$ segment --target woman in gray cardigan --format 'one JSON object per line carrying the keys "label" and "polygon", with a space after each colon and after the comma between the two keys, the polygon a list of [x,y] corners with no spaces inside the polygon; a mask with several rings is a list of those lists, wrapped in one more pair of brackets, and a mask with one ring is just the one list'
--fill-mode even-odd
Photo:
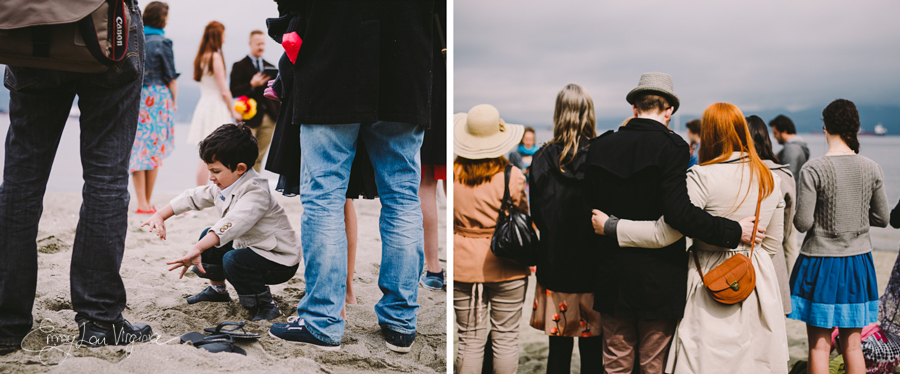
{"label": "woman in gray cardigan", "polygon": [[879,165],[860,154],[857,133],[860,127],[858,113],[854,103],[838,98],[823,110],[824,129],[829,148],[825,156],[812,159],[803,166],[797,181],[797,200],[794,219],[795,226],[801,232],[807,232],[791,276],[791,291],[792,311],[789,318],[806,322],[809,342],[809,373],[827,373],[831,346],[831,332],[833,327],[839,327],[841,350],[848,373],[865,373],[865,364],[860,344],[861,328],[878,320],[878,288],[871,252],[872,248],[869,233],[869,226],[885,227],[888,222],[889,209],[883,183],[883,172]]}

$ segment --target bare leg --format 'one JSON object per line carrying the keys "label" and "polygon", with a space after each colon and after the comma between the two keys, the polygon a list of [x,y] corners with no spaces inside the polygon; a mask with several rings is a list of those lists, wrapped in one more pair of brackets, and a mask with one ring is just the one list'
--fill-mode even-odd
{"label": "bare leg", "polygon": [[202,186],[207,184],[208,178],[208,167],[206,163],[201,159],[198,164],[196,172],[196,180],[197,186]]}
{"label": "bare leg", "polygon": [[841,344],[841,353],[844,359],[844,364],[847,374],[861,374],[866,372],[865,360],[861,348],[861,328],[839,328],[839,333]]}
{"label": "bare leg", "polygon": [[154,169],[146,171],[145,190],[145,194],[147,205],[152,208],[151,198],[155,183],[158,173],[158,168],[154,168]]}
{"label": "bare leg", "polygon": [[[829,373],[829,359],[831,346],[830,342],[831,338],[831,329],[818,327],[807,324],[807,330],[809,346],[809,353],[808,357],[809,367],[808,374],[825,374]],[[859,336],[857,333],[856,337],[859,341]],[[842,344],[845,344],[842,338]],[[859,344],[857,341],[857,348]]]}
{"label": "bare leg", "polygon": [[150,209],[149,201],[147,200],[145,188],[146,182],[146,173],[145,169],[140,171],[135,171],[132,175],[132,180],[135,191],[138,203],[138,210],[149,211]]}
{"label": "bare leg", "polygon": [[[358,230],[358,223],[354,204],[352,199],[346,199],[344,210],[345,227],[347,238],[348,258],[346,287],[347,291],[345,297],[345,304],[358,304],[353,289],[353,281],[357,248]],[[346,319],[346,305],[342,310],[341,317]]]}
{"label": "bare leg", "polygon": [[434,177],[434,169],[432,165],[423,165],[423,175],[421,179],[419,191],[420,206],[423,216],[424,242],[425,263],[427,271],[434,273],[438,273],[442,271],[438,258],[439,244],[437,228],[438,222],[436,200],[436,193],[437,181]]}

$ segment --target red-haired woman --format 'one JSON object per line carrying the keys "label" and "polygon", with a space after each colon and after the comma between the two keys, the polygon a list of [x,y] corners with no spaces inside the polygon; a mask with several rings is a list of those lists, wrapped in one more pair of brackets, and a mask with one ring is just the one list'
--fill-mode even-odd
{"label": "red-haired woman", "polygon": [[[457,373],[481,373],[487,335],[490,330],[492,344],[494,373],[515,373],[518,365],[518,334],[527,285],[528,268],[494,256],[490,249],[491,238],[495,229],[505,189],[505,169],[511,164],[502,156],[517,145],[523,134],[523,126],[504,123],[495,107],[483,104],[474,107],[467,113],[459,113],[454,116],[454,151],[458,156],[454,162],[454,303],[459,339],[455,369]],[[520,169],[511,166],[508,187],[514,208],[522,212],[529,211],[525,190],[525,178]]]}
{"label": "red-haired woman", "polygon": [[[779,180],[758,156],[743,113],[734,104],[716,103],[707,108],[703,114],[699,155],[700,164],[687,171],[687,186],[691,202],[713,215],[738,220],[754,215],[760,198],[759,227],[765,229],[766,237],[751,253],[750,246],[742,243],[736,250],[714,246],[695,239],[691,248],[692,254],[688,264],[687,300],[683,319],[679,322],[670,347],[665,373],[719,373],[726,369],[736,373],[787,373],[788,355],[784,314],[776,271],[771,258],[782,244],[784,213],[784,202]],[[738,252],[751,258],[757,282],[754,290],[744,301],[729,305],[714,300],[708,293],[695,265],[695,254],[705,274]],[[639,221],[617,220],[615,234],[620,247],[662,248],[681,238],[682,234],[665,224],[664,217],[657,221]]]}
{"label": "red-haired woman", "polygon": [[[193,80],[200,82],[201,95],[194,111],[187,140],[188,144],[197,145],[218,127],[226,123],[231,123],[235,120],[240,121],[243,117],[232,107],[232,96],[226,80],[226,73],[223,55],[221,51],[225,36],[225,27],[217,21],[212,21],[206,26],[194,64]],[[206,164],[200,159],[196,174],[196,182],[198,186],[206,184],[208,173]]]}

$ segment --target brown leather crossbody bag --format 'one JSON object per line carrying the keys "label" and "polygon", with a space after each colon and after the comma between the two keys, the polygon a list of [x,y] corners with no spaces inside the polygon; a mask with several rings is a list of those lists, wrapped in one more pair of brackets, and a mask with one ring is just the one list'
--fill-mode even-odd
{"label": "brown leather crossbody bag", "polygon": [[[746,299],[755,288],[755,270],[752,263],[753,250],[755,243],[755,237],[751,244],[750,258],[740,253],[736,253],[725,261],[709,271],[706,275],[703,274],[696,250],[692,250],[697,270],[709,294],[715,301],[729,305],[738,303]],[[753,232],[755,235],[759,222],[759,218],[762,196],[759,197],[757,205]]]}

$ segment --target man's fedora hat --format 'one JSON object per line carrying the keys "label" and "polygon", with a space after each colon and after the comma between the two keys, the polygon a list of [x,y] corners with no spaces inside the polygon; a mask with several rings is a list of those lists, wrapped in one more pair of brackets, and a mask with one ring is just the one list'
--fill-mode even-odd
{"label": "man's fedora hat", "polygon": [[665,97],[669,103],[673,106],[673,113],[678,110],[680,103],[678,96],[674,92],[672,80],[671,76],[664,73],[653,72],[651,73],[645,73],[641,75],[639,83],[637,87],[633,89],[627,94],[626,99],[628,103],[633,105],[638,95],[644,93],[651,93],[658,94]]}
{"label": "man's fedora hat", "polygon": [[494,106],[486,104],[474,106],[468,113],[458,113],[454,115],[454,152],[459,156],[470,159],[483,159],[501,157],[518,145],[524,134],[524,125],[507,124],[500,118],[498,110]]}

